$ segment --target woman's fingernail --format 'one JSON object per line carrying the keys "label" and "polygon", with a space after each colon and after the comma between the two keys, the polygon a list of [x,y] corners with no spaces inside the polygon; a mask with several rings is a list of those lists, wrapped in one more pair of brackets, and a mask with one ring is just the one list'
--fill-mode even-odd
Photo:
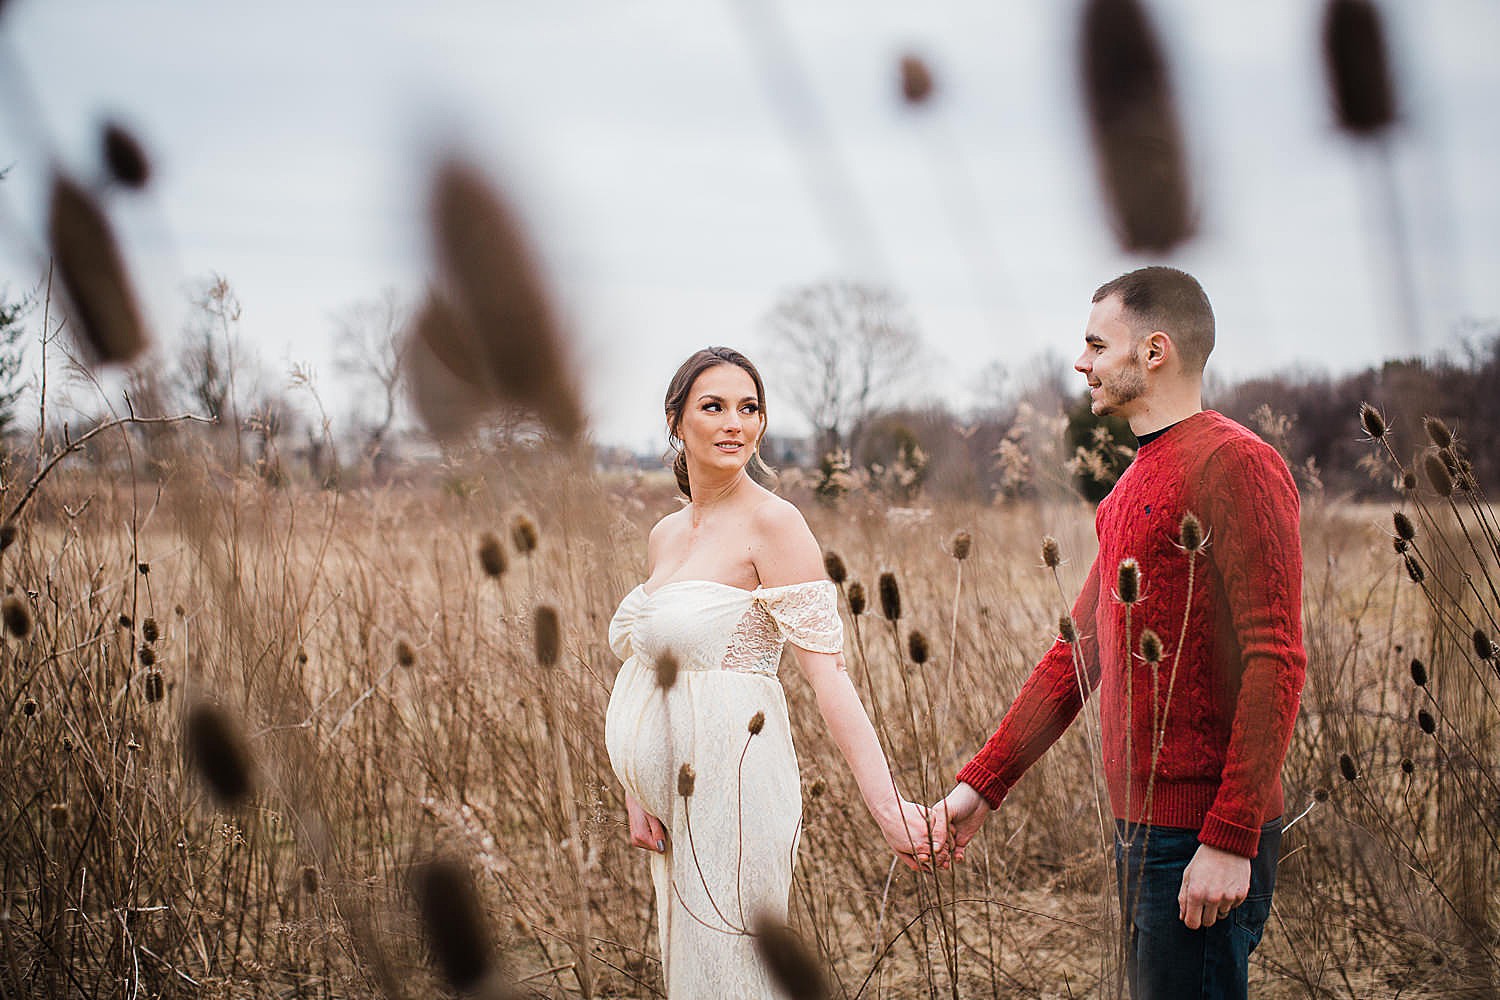
{"label": "woman's fingernail", "polygon": [[664,840],[659,839],[657,842],[658,851],[664,853],[665,849],[665,844]]}

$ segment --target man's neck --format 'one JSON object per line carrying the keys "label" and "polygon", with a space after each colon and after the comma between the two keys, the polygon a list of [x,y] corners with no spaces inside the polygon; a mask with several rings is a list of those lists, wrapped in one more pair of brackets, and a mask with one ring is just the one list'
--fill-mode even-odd
{"label": "man's neck", "polygon": [[1130,415],[1128,420],[1132,433],[1138,437],[1167,428],[1202,411],[1201,389],[1194,384],[1189,391],[1186,386],[1181,393],[1155,393],[1139,400],[1139,409]]}

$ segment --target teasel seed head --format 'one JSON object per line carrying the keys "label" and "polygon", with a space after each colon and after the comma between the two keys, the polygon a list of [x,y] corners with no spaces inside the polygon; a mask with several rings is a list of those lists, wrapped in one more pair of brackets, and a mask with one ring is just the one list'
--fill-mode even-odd
{"label": "teasel seed head", "polygon": [[1152,665],[1159,664],[1163,656],[1163,648],[1161,639],[1154,630],[1147,628],[1142,631],[1140,642],[1140,654],[1145,662]]}
{"label": "teasel seed head", "polygon": [[1382,440],[1387,432],[1387,424],[1380,410],[1367,402],[1362,402],[1359,411],[1360,423],[1367,434],[1374,440]]}
{"label": "teasel seed head", "polygon": [[1451,430],[1444,421],[1437,417],[1428,416],[1424,418],[1424,428],[1431,443],[1440,449],[1450,448],[1453,442],[1453,436]]}
{"label": "teasel seed head", "polygon": [[156,655],[154,649],[151,645],[147,644],[139,647],[138,652],[139,661],[142,666],[148,668],[153,666],[156,661]]}
{"label": "teasel seed head", "polygon": [[1427,669],[1424,663],[1419,659],[1413,658],[1410,662],[1410,675],[1414,684],[1419,687],[1426,687],[1429,677]]}
{"label": "teasel seed head", "polygon": [[394,654],[397,665],[408,669],[416,664],[416,652],[413,646],[405,637],[397,639],[394,645]]}
{"label": "teasel seed head", "polygon": [[1410,579],[1417,584],[1421,584],[1425,578],[1425,573],[1421,566],[1409,553],[1403,556],[1407,572]]}
{"label": "teasel seed head", "polygon": [[846,595],[851,614],[857,617],[863,614],[867,606],[867,600],[864,585],[857,580],[849,584]]}
{"label": "teasel seed head", "polygon": [[969,531],[959,531],[953,537],[950,543],[949,552],[954,559],[961,561],[965,560],[970,556],[972,545],[972,537]]}
{"label": "teasel seed head", "polygon": [[231,806],[244,801],[251,793],[253,781],[251,761],[237,727],[227,713],[206,701],[189,710],[185,725],[185,749],[190,762],[197,770],[220,805]]}
{"label": "teasel seed head", "polygon": [[150,566],[149,562],[137,562],[137,572],[144,576],[148,576],[150,572]]}
{"label": "teasel seed head", "polygon": [[312,865],[306,865],[301,868],[300,879],[301,887],[304,893],[309,896],[316,895],[320,886],[320,880],[317,868]]}
{"label": "teasel seed head", "polygon": [[507,570],[507,560],[504,549],[498,536],[493,532],[488,531],[481,534],[477,551],[481,566],[485,574],[492,578],[498,578]]}
{"label": "teasel seed head", "polygon": [[1418,487],[1418,480],[1415,473],[1410,470],[1406,470],[1401,475],[1401,482],[1400,489],[1407,493],[1413,492]]}
{"label": "teasel seed head", "polygon": [[481,903],[468,866],[454,859],[436,858],[417,865],[413,871],[412,885],[427,943],[437,968],[450,985],[460,992],[467,992],[481,983],[491,970],[492,954],[488,931]]}
{"label": "teasel seed head", "polygon": [[1394,511],[1393,516],[1393,523],[1396,534],[1400,539],[1407,541],[1413,540],[1415,536],[1415,527],[1408,515],[1401,511]]}
{"label": "teasel seed head", "polygon": [[1058,634],[1060,639],[1066,643],[1072,643],[1076,641],[1077,637],[1074,621],[1072,617],[1068,614],[1064,614],[1059,617],[1058,626]]}
{"label": "teasel seed head", "polygon": [[147,703],[154,704],[160,702],[164,696],[164,684],[163,677],[160,671],[152,670],[145,675],[144,682],[144,693]]}
{"label": "teasel seed head", "polygon": [[1325,786],[1319,786],[1314,790],[1313,797],[1315,802],[1322,803],[1326,802],[1330,796],[1330,790]]}
{"label": "teasel seed head", "polygon": [[919,666],[925,664],[929,658],[930,652],[928,640],[924,633],[913,629],[908,636],[908,653],[913,663]]}
{"label": "teasel seed head", "polygon": [[1403,757],[1400,762],[1400,767],[1404,775],[1411,776],[1414,772],[1415,766],[1413,760],[1409,757]]}
{"label": "teasel seed head", "polygon": [[117,617],[117,624],[119,628],[126,629],[133,629],[134,625],[133,619],[129,616],[122,613]]}
{"label": "teasel seed head", "polygon": [[748,731],[751,736],[759,735],[762,731],[764,727],[766,718],[763,710],[758,710],[750,719],[747,727]]}
{"label": "teasel seed head", "polygon": [[1043,538],[1041,546],[1041,554],[1043,565],[1050,569],[1057,568],[1061,561],[1059,544],[1055,537],[1048,535]]}
{"label": "teasel seed head", "polygon": [[1166,60],[1147,13],[1136,0],[1090,0],[1084,6],[1082,32],[1083,90],[1100,181],[1109,204],[1118,238],[1125,249],[1164,252],[1190,236],[1194,227],[1185,154]]}
{"label": "teasel seed head", "polygon": [[1404,554],[1408,552],[1409,544],[1404,538],[1396,537],[1392,539],[1393,550],[1398,554]]}
{"label": "teasel seed head", "polygon": [[539,535],[535,522],[528,516],[522,514],[516,516],[512,522],[511,531],[512,544],[519,555],[528,556],[538,547]]}
{"label": "teasel seed head", "polygon": [[754,921],[753,936],[755,948],[771,979],[790,1000],[825,1000],[830,995],[821,963],[792,930],[776,918],[763,914]]}
{"label": "teasel seed head", "polygon": [[147,643],[154,643],[158,641],[160,633],[157,621],[152,617],[147,617],[142,621],[141,632],[142,639]]}
{"label": "teasel seed head", "polygon": [[841,556],[833,550],[826,550],[823,554],[825,572],[829,580],[841,587],[847,580],[847,568]]}
{"label": "teasel seed head", "polygon": [[1195,552],[1201,549],[1204,539],[1202,523],[1193,512],[1189,511],[1184,513],[1180,523],[1179,542],[1181,548],[1188,552]]}
{"label": "teasel seed head", "polygon": [[9,548],[14,542],[19,531],[13,522],[7,522],[0,525],[0,553]]}
{"label": "teasel seed head", "polygon": [[679,769],[677,781],[677,790],[680,797],[687,798],[691,797],[694,791],[696,778],[696,772],[690,763],[683,763]]}
{"label": "teasel seed head", "polygon": [[477,357],[492,405],[513,404],[533,412],[550,431],[566,440],[574,440],[584,429],[583,410],[570,368],[564,336],[537,256],[515,207],[473,165],[454,157],[437,164],[431,188],[430,217],[438,268],[455,312],[467,330],[465,350]]}
{"label": "teasel seed head", "polygon": [[656,660],[654,665],[657,686],[664,691],[669,690],[674,686],[677,680],[680,668],[679,660],[671,651],[664,651]]}
{"label": "teasel seed head", "polygon": [[1424,734],[1431,735],[1435,734],[1436,723],[1434,717],[1427,709],[1423,708],[1418,711],[1418,724]]}
{"label": "teasel seed head", "polygon": [[105,124],[102,135],[103,159],[112,178],[120,184],[133,189],[142,189],[150,178],[150,164],[143,148],[136,138],[119,123],[111,121]]}
{"label": "teasel seed head", "polygon": [[49,807],[49,817],[53,827],[59,829],[66,828],[70,821],[70,810],[68,804],[64,802],[56,802]]}
{"label": "teasel seed head", "polygon": [[1341,773],[1345,780],[1352,782],[1358,778],[1359,774],[1354,761],[1351,755],[1347,753],[1342,753],[1339,759],[1339,765]]}
{"label": "teasel seed head", "polygon": [[898,621],[901,617],[901,597],[899,585],[894,573],[888,571],[880,574],[878,581],[878,590],[882,614],[887,621]]}
{"label": "teasel seed head", "polygon": [[75,338],[90,360],[101,363],[126,363],[138,357],[148,341],[142,313],[128,279],[119,246],[109,222],[91,195],[80,185],[60,174],[53,176],[49,211],[48,236],[51,253],[72,315]]}
{"label": "teasel seed head", "polygon": [[1120,562],[1117,575],[1117,592],[1120,602],[1131,606],[1139,600],[1140,592],[1140,572],[1138,562],[1133,558],[1126,558]]}
{"label": "teasel seed head", "polygon": [[39,707],[37,701],[31,697],[27,697],[22,704],[22,711],[24,716],[28,718],[35,717]]}
{"label": "teasel seed head", "polygon": [[1482,661],[1490,660],[1494,655],[1495,650],[1492,642],[1487,633],[1480,629],[1475,629],[1472,636],[1473,648],[1477,657]]}
{"label": "teasel seed head", "polygon": [[295,661],[299,666],[308,664],[308,655],[305,649],[306,648],[298,647],[295,656]]}
{"label": "teasel seed head", "polygon": [[907,54],[900,59],[900,78],[902,95],[907,104],[915,106],[924,104],[931,98],[934,88],[933,78],[930,70],[924,60],[914,54]]}
{"label": "teasel seed head", "polygon": [[551,667],[557,663],[560,653],[561,642],[559,618],[555,609],[548,605],[540,605],[535,609],[534,622],[534,644],[536,660],[542,667]]}
{"label": "teasel seed head", "polygon": [[25,639],[30,635],[33,622],[30,607],[24,599],[13,594],[5,597],[0,603],[0,618],[3,622],[5,630],[11,635],[19,639]]}
{"label": "teasel seed head", "polygon": [[1340,126],[1357,137],[1371,137],[1389,127],[1395,119],[1394,99],[1383,29],[1378,10],[1369,0],[1332,0],[1326,8],[1323,25],[1323,44],[1325,68]]}
{"label": "teasel seed head", "polygon": [[827,781],[820,777],[813,780],[809,787],[808,793],[809,799],[819,799],[827,792]]}
{"label": "teasel seed head", "polygon": [[1450,497],[1454,486],[1452,473],[1443,459],[1444,451],[1434,450],[1426,453],[1423,460],[1423,465],[1429,484],[1435,493],[1442,497]]}

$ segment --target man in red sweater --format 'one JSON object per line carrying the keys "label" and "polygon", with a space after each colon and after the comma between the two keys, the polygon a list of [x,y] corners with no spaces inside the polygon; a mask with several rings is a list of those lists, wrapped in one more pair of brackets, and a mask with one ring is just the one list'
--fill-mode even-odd
{"label": "man in red sweater", "polygon": [[1147,267],[1119,277],[1096,290],[1077,369],[1088,381],[1094,414],[1125,417],[1139,441],[1137,456],[1096,511],[1099,552],[1060,636],[1030,675],[996,732],[957,776],[959,783],[944,801],[956,857],[1025,771],[1069,727],[1090,691],[1098,698],[1103,765],[1116,829],[1117,876],[1124,918],[1126,973],[1136,999],[1246,996],[1248,959],[1268,915],[1279,847],[1283,798],[1280,775],[1307,665],[1301,630],[1301,558],[1298,496],[1287,466],[1276,452],[1243,426],[1201,406],[1202,373],[1215,339],[1212,308],[1195,278],[1169,267]]}

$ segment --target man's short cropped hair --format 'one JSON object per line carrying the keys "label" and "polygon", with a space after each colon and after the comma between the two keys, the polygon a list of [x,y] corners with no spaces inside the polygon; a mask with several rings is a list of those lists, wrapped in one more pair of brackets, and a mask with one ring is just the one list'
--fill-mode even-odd
{"label": "man's short cropped hair", "polygon": [[1124,274],[1100,286],[1094,293],[1092,302],[1096,304],[1113,295],[1120,295],[1127,321],[1139,336],[1158,331],[1167,333],[1182,359],[1185,371],[1202,372],[1215,341],[1215,322],[1211,305],[1199,282],[1186,272],[1166,266],[1148,266]]}

